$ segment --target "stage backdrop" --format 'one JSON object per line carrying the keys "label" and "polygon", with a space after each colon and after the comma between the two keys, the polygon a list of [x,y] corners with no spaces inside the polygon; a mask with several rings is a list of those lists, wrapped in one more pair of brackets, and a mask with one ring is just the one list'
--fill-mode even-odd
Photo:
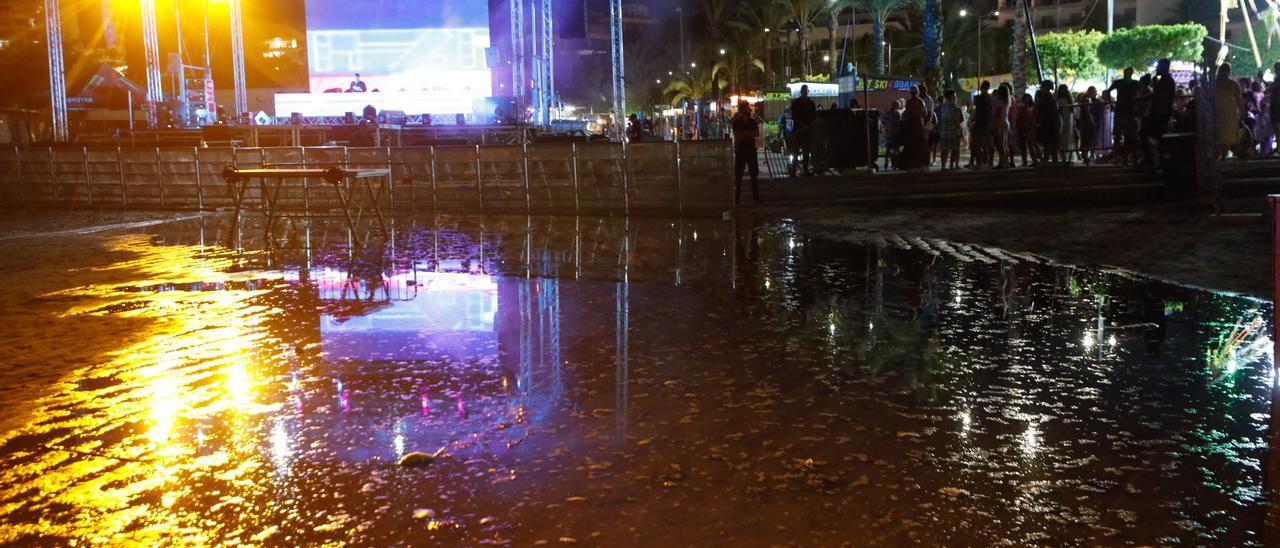
{"label": "stage backdrop", "polygon": [[411,0],[305,0],[310,88],[314,94],[337,88],[346,89],[358,72],[370,91],[395,92],[446,92],[478,98],[492,95],[490,74],[486,60],[486,49],[490,45],[488,0],[433,0],[426,2]]}

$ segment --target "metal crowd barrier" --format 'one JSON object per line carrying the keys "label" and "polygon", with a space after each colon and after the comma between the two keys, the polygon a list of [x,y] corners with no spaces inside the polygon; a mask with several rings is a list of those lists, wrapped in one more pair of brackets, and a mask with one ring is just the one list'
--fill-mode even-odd
{"label": "metal crowd barrier", "polygon": [[[389,169],[392,189],[388,206],[395,210],[482,212],[605,213],[717,213],[733,207],[732,152],[729,140],[646,143],[567,143],[401,147],[267,147],[241,148],[163,147],[146,148],[70,146],[0,148],[0,201],[10,205],[59,205],[69,207],[145,208],[204,210],[231,207],[232,199],[220,174],[225,167],[246,168],[282,166],[373,168]],[[337,207],[337,198],[317,181],[289,180],[280,199],[314,210]],[[256,188],[246,198],[248,205],[261,203]]]}

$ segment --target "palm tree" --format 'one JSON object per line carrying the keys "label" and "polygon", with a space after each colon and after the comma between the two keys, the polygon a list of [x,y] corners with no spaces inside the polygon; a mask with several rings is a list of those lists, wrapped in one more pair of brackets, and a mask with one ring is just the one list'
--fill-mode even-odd
{"label": "palm tree", "polygon": [[855,0],[830,0],[827,8],[829,12],[828,17],[828,26],[830,42],[829,54],[831,75],[833,82],[839,71],[839,60],[837,54],[837,46],[836,33],[839,22],[839,16],[844,10],[853,8]]}
{"label": "palm tree", "polygon": [[874,67],[874,72],[880,74],[886,72],[884,42],[885,23],[893,12],[906,4],[908,0],[862,0],[863,7],[872,15],[872,43]]}
{"label": "palm tree", "polygon": [[726,53],[716,65],[712,67],[712,77],[723,78],[727,83],[727,90],[732,93],[742,91],[740,85],[744,76],[746,76],[753,70],[764,73],[764,64],[751,50],[745,32],[729,38],[730,42],[725,49]]}
{"label": "palm tree", "polygon": [[776,0],[784,7],[790,22],[795,24],[794,30],[797,30],[802,74],[812,73],[812,65],[809,60],[807,35],[816,25],[825,13],[827,0]]}
{"label": "palm tree", "polygon": [[924,73],[927,79],[936,82],[942,77],[941,64],[941,47],[943,42],[942,27],[942,8],[940,0],[917,0],[917,4],[923,4],[921,8],[923,12],[924,25],[922,30],[924,50]]}
{"label": "palm tree", "polygon": [[682,75],[673,80],[666,88],[665,92],[670,98],[671,104],[675,106],[686,100],[695,104],[711,96],[714,89],[726,85],[723,80],[717,79],[717,75],[712,70],[704,65]]}
{"label": "palm tree", "polygon": [[840,14],[845,12],[845,10],[854,8],[854,0],[829,0],[827,4],[827,35],[831,40],[831,49],[827,53],[828,58],[831,59],[831,74],[832,82],[835,82],[836,75],[840,70],[840,59],[837,59],[836,52],[836,27],[840,26]]}
{"label": "palm tree", "polygon": [[770,86],[774,85],[774,80],[770,71],[770,52],[772,42],[781,36],[780,32],[787,20],[787,13],[783,5],[775,0],[755,0],[745,9],[740,12],[739,16],[745,31],[751,36],[760,37],[762,41],[761,50],[765,67],[766,85]]}
{"label": "palm tree", "polygon": [[742,26],[741,22],[729,17],[736,10],[736,2],[732,0],[701,0],[699,12],[700,18],[710,44],[717,48],[721,47],[725,37],[730,33],[731,29]]}
{"label": "palm tree", "polygon": [[1027,44],[1029,31],[1026,21],[1025,11],[1026,7],[1025,0],[1017,0],[1014,10],[1013,27],[1012,58],[1011,62],[1014,92],[1019,97],[1027,91]]}

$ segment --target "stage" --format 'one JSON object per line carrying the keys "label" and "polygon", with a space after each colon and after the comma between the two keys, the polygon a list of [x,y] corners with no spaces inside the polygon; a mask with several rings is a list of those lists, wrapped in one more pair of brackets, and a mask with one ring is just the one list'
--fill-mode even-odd
{"label": "stage", "polygon": [[373,106],[379,113],[390,111],[406,115],[430,115],[434,124],[454,124],[458,114],[463,114],[468,124],[491,123],[494,118],[495,100],[485,97],[476,97],[451,91],[420,92],[284,93],[275,93],[275,107],[276,117],[286,117],[297,113],[304,117],[340,117],[350,113],[359,118],[366,106]]}

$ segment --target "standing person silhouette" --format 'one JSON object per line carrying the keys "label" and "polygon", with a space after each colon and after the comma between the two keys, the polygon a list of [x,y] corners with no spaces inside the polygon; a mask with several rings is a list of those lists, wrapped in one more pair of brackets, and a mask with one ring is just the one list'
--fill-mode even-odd
{"label": "standing person silhouette", "polygon": [[1132,78],[1134,71],[1133,67],[1128,67],[1123,70],[1124,77],[1113,81],[1111,86],[1103,93],[1114,91],[1116,100],[1113,110],[1114,116],[1114,132],[1121,142],[1117,151],[1120,155],[1124,164],[1128,164],[1131,158],[1137,154],[1138,134],[1138,123],[1135,103],[1138,97],[1139,83]]}
{"label": "standing person silhouette", "polygon": [[1041,160],[1047,163],[1055,163],[1059,161],[1058,147],[1060,135],[1059,135],[1061,120],[1057,102],[1053,90],[1053,83],[1049,80],[1043,80],[1040,87],[1035,96],[1034,108],[1036,125],[1036,140],[1041,149]]}
{"label": "standing person silhouette", "polygon": [[753,201],[757,203],[761,203],[759,192],[759,170],[757,150],[757,139],[759,138],[761,125],[758,117],[754,116],[749,101],[741,100],[738,106],[738,110],[730,122],[734,146],[735,176],[735,204],[739,201],[741,193],[741,185],[744,170],[749,170],[751,180]]}
{"label": "standing person silhouette", "polygon": [[814,128],[817,118],[817,106],[809,96],[809,89],[808,85],[801,85],[800,96],[791,102],[791,112],[794,125],[794,137],[801,160],[804,174],[812,176],[811,163],[811,153]]}

